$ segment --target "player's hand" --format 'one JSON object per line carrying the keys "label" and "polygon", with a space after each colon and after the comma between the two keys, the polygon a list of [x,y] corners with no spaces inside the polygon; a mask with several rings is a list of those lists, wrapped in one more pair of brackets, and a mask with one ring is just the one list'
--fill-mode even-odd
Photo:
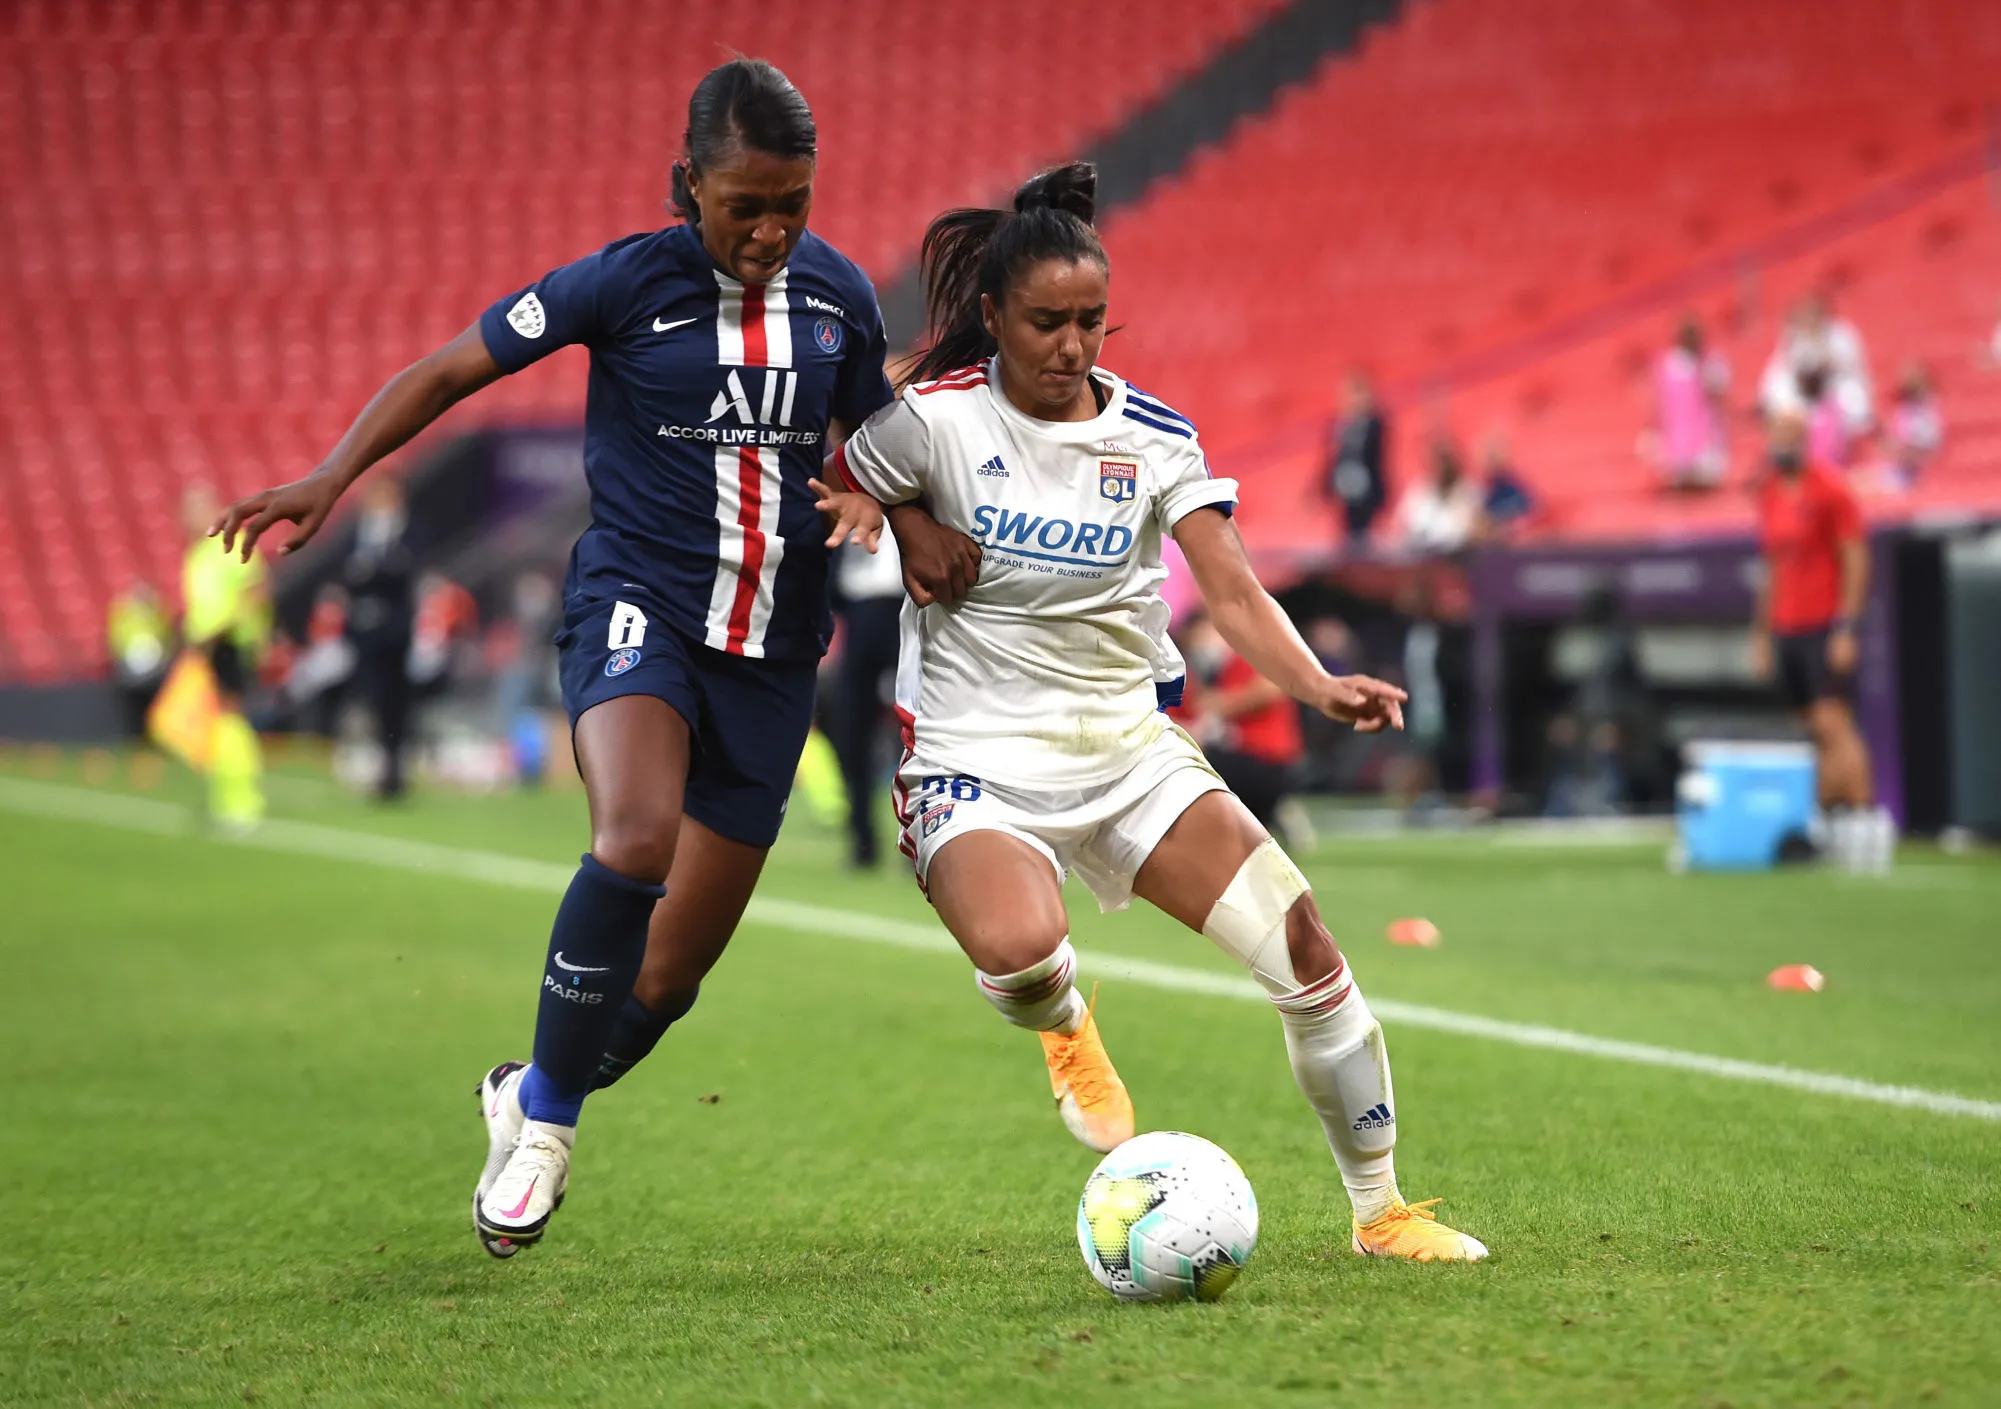
{"label": "player's hand", "polygon": [[974,539],[957,530],[938,523],[927,511],[915,504],[903,504],[888,510],[900,555],[906,591],[919,607],[962,600],[977,582],[981,551]]}
{"label": "player's hand", "polygon": [[262,535],[280,521],[296,524],[299,530],[276,551],[281,557],[302,547],[318,532],[344,488],[334,478],[316,473],[301,480],[256,493],[230,504],[208,528],[208,537],[220,535],[224,552],[240,551],[240,560],[247,562]]}
{"label": "player's hand", "polygon": [[1774,661],[1773,644],[1769,632],[1754,629],[1749,642],[1750,666],[1753,677],[1760,681],[1768,681],[1773,677]]}
{"label": "player's hand", "polygon": [[1406,691],[1379,679],[1362,675],[1325,678],[1317,695],[1310,703],[1324,714],[1340,722],[1352,723],[1358,733],[1376,733],[1388,728],[1401,730],[1404,726],[1401,704],[1409,699]]}
{"label": "player's hand", "polygon": [[1859,648],[1853,627],[1837,626],[1828,636],[1826,649],[1827,661],[1830,671],[1839,676],[1846,676],[1854,673],[1859,657]]}
{"label": "player's hand", "polygon": [[809,479],[809,486],[816,492],[816,508],[832,522],[833,526],[825,546],[832,550],[849,541],[860,543],[870,553],[877,552],[884,519],[882,506],[868,495],[850,491],[837,490],[817,479]]}

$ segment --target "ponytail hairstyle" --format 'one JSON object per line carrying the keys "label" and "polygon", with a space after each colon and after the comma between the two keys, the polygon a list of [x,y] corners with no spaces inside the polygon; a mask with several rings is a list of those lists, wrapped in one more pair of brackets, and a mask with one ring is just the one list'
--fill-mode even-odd
{"label": "ponytail hairstyle", "polygon": [[738,149],[751,149],[786,159],[817,157],[817,127],[804,96],[780,70],[765,60],[739,57],[715,67],[698,83],[690,97],[683,155],[674,163],[670,178],[670,204],[688,223],[698,225],[701,216],[689,184],[706,170],[727,161]]}
{"label": "ponytail hairstyle", "polygon": [[1093,163],[1079,161],[1041,171],[1016,190],[1012,211],[974,208],[953,209],[937,217],[926,230],[920,253],[920,274],[925,292],[928,345],[907,376],[911,382],[931,379],[953,370],[983,361],[997,349],[981,318],[982,295],[1000,305],[1010,284],[1031,266],[1048,258],[1074,262],[1093,260],[1108,269],[1108,259],[1092,225],[1095,209],[1097,177]]}

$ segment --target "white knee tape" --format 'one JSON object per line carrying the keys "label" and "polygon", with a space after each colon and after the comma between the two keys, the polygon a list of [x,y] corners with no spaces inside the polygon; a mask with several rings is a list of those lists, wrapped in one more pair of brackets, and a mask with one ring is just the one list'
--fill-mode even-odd
{"label": "white knee tape", "polygon": [[1247,858],[1211,910],[1202,933],[1244,963],[1272,996],[1281,998],[1301,988],[1294,975],[1286,931],[1287,916],[1298,899],[1309,891],[1308,882],[1275,841],[1267,839]]}

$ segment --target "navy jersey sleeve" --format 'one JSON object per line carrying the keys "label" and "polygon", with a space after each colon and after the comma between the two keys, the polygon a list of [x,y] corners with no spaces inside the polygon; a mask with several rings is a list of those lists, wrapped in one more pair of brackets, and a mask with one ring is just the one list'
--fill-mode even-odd
{"label": "navy jersey sleeve", "polygon": [[830,416],[853,426],[859,426],[878,410],[892,401],[893,395],[885,370],[887,349],[886,334],[878,305],[871,289],[865,284],[867,298],[858,311],[865,335],[852,340],[837,373]]}
{"label": "navy jersey sleeve", "polygon": [[612,277],[604,249],[549,272],[533,284],[495,302],[480,317],[480,330],[489,353],[504,372],[515,373],[562,347],[573,344],[595,344],[609,324],[605,314]]}

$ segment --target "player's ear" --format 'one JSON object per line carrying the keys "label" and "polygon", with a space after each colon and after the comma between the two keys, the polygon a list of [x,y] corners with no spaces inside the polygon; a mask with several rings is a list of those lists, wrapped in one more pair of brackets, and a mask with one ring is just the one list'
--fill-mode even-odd
{"label": "player's ear", "polygon": [[988,334],[998,342],[1000,338],[1000,309],[991,295],[983,293],[980,298],[981,321]]}

